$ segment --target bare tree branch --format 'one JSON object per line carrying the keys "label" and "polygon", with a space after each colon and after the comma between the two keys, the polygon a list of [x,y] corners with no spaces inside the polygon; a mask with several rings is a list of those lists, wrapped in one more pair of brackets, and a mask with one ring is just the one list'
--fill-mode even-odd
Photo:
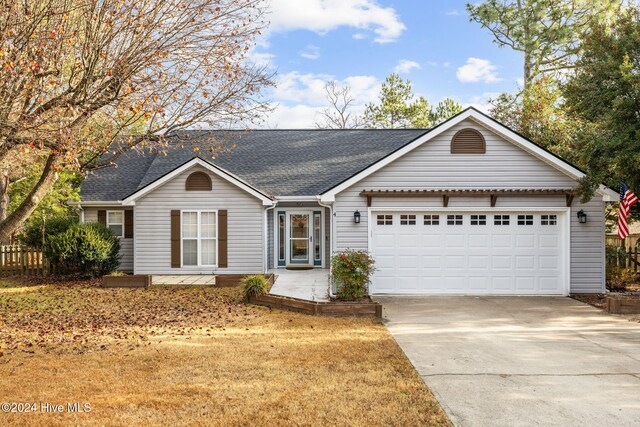
{"label": "bare tree branch", "polygon": [[364,127],[364,121],[361,116],[352,111],[352,107],[356,101],[351,92],[351,88],[347,85],[340,86],[336,81],[328,81],[324,87],[329,106],[318,113],[318,117],[314,123],[316,128],[322,129],[326,128],[333,129],[351,129]]}

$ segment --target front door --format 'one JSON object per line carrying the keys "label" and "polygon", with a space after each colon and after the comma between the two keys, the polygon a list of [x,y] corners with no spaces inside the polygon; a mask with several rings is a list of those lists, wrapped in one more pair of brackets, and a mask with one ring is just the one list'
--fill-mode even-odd
{"label": "front door", "polygon": [[310,248],[313,238],[310,225],[311,221],[311,214],[304,212],[288,212],[288,264],[311,265],[310,258]]}

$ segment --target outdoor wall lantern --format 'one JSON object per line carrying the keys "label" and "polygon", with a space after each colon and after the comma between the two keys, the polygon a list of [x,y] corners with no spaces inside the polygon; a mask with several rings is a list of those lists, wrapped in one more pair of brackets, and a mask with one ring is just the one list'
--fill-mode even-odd
{"label": "outdoor wall lantern", "polygon": [[581,223],[586,223],[587,221],[587,214],[583,211],[585,210],[580,210],[577,214],[577,216],[580,224]]}
{"label": "outdoor wall lantern", "polygon": [[359,211],[357,209],[354,213],[354,222],[355,224],[359,224],[361,219],[361,215]]}

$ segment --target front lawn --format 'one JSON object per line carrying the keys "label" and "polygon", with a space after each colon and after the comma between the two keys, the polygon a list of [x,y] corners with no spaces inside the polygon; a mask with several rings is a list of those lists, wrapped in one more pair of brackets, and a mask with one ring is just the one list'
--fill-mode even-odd
{"label": "front lawn", "polygon": [[312,317],[242,304],[238,288],[194,288],[100,289],[95,282],[49,283],[3,281],[0,285],[0,402],[46,402],[65,405],[69,402],[88,402],[92,409],[89,413],[35,414],[0,414],[0,424],[57,425],[361,425],[450,425],[444,412],[383,326],[373,319],[343,319]]}

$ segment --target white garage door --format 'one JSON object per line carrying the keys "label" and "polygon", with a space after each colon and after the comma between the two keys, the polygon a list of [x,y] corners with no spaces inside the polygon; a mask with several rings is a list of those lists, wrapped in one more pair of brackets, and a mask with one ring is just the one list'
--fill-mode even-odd
{"label": "white garage door", "polygon": [[514,295],[548,295],[565,293],[564,262],[564,213],[556,212],[404,212],[372,211],[371,216],[371,250],[376,262],[377,270],[371,283],[371,294],[444,294],[489,295],[509,294]]}

